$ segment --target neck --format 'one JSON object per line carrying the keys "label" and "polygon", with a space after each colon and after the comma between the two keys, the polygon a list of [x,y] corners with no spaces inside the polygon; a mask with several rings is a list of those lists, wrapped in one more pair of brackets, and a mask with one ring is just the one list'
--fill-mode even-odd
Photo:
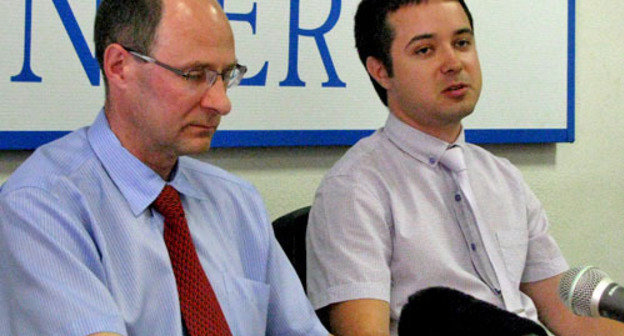
{"label": "neck", "polygon": [[178,158],[174,151],[160,148],[154,148],[148,146],[134,135],[136,132],[127,124],[114,107],[108,100],[105,104],[105,113],[111,130],[118,139],[123,147],[139,160],[150,168],[167,182],[176,163]]}
{"label": "neck", "polygon": [[391,111],[391,113],[400,120],[411,127],[429,135],[439,139],[448,143],[454,143],[457,139],[461,133],[462,127],[461,122],[439,123],[419,123],[403,114],[397,113]]}
{"label": "neck", "polygon": [[149,167],[156,173],[165,181],[169,181],[174,167],[177,162],[178,157],[174,155],[167,155],[153,151],[147,151],[143,153],[134,151],[130,149],[128,149],[132,154]]}

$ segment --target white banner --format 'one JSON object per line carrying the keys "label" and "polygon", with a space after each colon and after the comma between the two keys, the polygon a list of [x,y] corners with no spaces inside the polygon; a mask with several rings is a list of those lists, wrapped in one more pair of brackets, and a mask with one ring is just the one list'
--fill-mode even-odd
{"label": "white banner", "polygon": [[[237,54],[240,63],[249,66],[246,84],[230,91],[234,109],[222,122],[221,130],[357,130],[378,128],[385,120],[386,110],[379,100],[357,55],[353,34],[353,18],[359,0],[222,0],[235,34]],[[46,131],[71,130],[91,123],[104,102],[103,82],[94,57],[93,24],[97,0],[4,0],[0,6],[2,46],[0,50],[0,131]],[[477,44],[484,77],[484,89],[476,111],[466,121],[467,129],[565,129],[569,127],[568,117],[572,115],[568,95],[569,91],[568,70],[574,66],[568,50],[569,15],[568,0],[486,1],[467,0],[474,18]]]}

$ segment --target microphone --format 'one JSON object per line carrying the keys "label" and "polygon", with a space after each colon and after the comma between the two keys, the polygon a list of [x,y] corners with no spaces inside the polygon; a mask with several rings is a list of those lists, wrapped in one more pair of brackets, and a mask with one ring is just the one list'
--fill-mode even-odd
{"label": "microphone", "polygon": [[558,288],[559,295],[564,304],[576,315],[594,317],[603,317],[619,321],[624,323],[624,288],[617,284],[604,272],[593,266],[580,266],[569,270],[562,275]]}
{"label": "microphone", "polygon": [[431,287],[418,291],[410,296],[407,303],[402,309],[398,324],[398,336],[482,336],[486,335],[499,336],[547,336],[546,331],[534,321],[524,318],[457,290],[445,287]]}

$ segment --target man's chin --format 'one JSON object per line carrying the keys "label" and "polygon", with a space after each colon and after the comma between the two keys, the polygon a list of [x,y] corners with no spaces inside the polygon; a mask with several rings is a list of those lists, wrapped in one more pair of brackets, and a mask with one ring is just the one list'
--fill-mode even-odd
{"label": "man's chin", "polygon": [[209,150],[212,142],[212,136],[200,139],[194,139],[180,147],[178,151],[179,156],[186,155],[196,155],[204,153]]}
{"label": "man's chin", "polygon": [[454,109],[446,112],[445,114],[448,122],[453,123],[460,123],[463,119],[471,114],[474,110],[474,105],[473,107],[459,108]]}
{"label": "man's chin", "polygon": [[462,119],[472,114],[474,110],[474,106],[472,107],[464,110],[460,110],[458,113],[458,116]]}

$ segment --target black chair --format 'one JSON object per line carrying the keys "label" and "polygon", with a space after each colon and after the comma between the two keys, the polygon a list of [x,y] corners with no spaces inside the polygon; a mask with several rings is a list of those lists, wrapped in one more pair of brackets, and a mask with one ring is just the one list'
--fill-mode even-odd
{"label": "black chair", "polygon": [[291,212],[276,219],[272,223],[276,238],[293,266],[303,286],[306,291],[306,259],[305,238],[307,223],[310,209],[310,205]]}
{"label": "black chair", "polygon": [[[276,238],[293,266],[305,290],[307,291],[306,284],[306,248],[305,243],[306,231],[310,209],[310,205],[302,208],[295,210],[276,219],[272,223]],[[330,331],[328,311],[326,309],[319,309],[316,312],[322,324]]]}

